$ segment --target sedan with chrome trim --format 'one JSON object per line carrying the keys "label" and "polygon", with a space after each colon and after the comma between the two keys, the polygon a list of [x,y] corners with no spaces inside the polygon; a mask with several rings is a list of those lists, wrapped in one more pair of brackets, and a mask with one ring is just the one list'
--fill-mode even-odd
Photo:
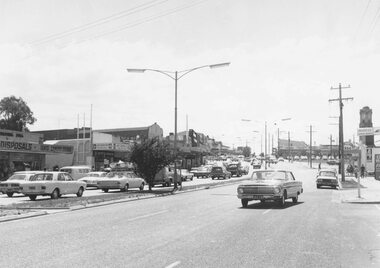
{"label": "sedan with chrome trim", "polygon": [[12,197],[14,193],[20,193],[20,183],[24,182],[25,181],[29,181],[31,177],[37,173],[39,171],[18,171],[20,172],[15,172],[12,176],[7,179],[7,181],[3,182],[0,183],[0,192],[7,194],[8,197]]}
{"label": "sedan with chrome trim", "polygon": [[317,188],[320,188],[322,186],[328,186],[336,189],[337,188],[339,187],[339,183],[338,174],[336,170],[334,169],[321,169],[318,173],[316,180],[316,184]]}
{"label": "sedan with chrome trim", "polygon": [[89,172],[83,177],[78,180],[81,181],[85,182],[87,187],[97,187],[97,183],[99,179],[105,178],[107,174],[107,172]]}
{"label": "sedan with chrome trim", "polygon": [[240,198],[242,205],[245,209],[248,205],[248,202],[254,200],[259,200],[263,202],[270,200],[276,201],[282,206],[284,206],[286,199],[292,199],[293,203],[298,203],[298,197],[303,191],[302,182],[296,180],[292,172],[283,170],[261,170],[259,171],[254,171],[251,176],[251,179],[245,183],[238,186],[237,191],[239,200]]}
{"label": "sedan with chrome trim", "polygon": [[133,172],[127,171],[122,171],[118,172],[111,172],[107,174],[105,178],[99,180],[96,186],[104,192],[108,192],[110,188],[111,189],[119,189],[124,192],[131,188],[137,188],[141,191],[143,190],[146,183],[145,180],[138,176]]}
{"label": "sedan with chrome trim", "polygon": [[86,187],[86,183],[84,182],[74,180],[69,173],[65,172],[51,171],[53,172],[42,172],[36,174],[27,181],[20,183],[20,192],[25,195],[29,197],[32,201],[36,200],[36,197],[40,195],[43,196],[51,196],[52,199],[57,199],[63,195],[68,194],[76,194],[77,197],[81,197]]}

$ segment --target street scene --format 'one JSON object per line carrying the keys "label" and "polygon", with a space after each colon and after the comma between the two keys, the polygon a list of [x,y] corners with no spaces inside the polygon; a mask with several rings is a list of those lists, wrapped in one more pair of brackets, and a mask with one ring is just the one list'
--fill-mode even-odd
{"label": "street scene", "polygon": [[0,267],[276,267],[380,267],[380,115],[378,70],[380,61],[380,1],[314,0],[306,1],[152,0],[14,1],[0,0]]}

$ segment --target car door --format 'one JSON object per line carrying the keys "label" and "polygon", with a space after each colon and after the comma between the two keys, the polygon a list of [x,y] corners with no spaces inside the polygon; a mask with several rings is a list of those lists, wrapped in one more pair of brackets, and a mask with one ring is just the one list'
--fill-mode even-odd
{"label": "car door", "polygon": [[65,180],[66,191],[68,194],[72,194],[77,193],[78,189],[78,185],[74,179],[68,174],[64,174]]}
{"label": "car door", "polygon": [[[58,173],[57,176],[56,182],[55,180],[54,182],[59,189],[61,195],[62,194],[67,194],[67,187],[66,182],[65,173]],[[54,190],[53,188],[52,190]]]}

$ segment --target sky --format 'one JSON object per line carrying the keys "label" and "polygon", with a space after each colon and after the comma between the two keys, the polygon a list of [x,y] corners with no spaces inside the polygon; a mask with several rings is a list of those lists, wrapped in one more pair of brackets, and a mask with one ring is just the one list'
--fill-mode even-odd
{"label": "sky", "polygon": [[344,130],[345,140],[356,138],[360,109],[367,105],[373,110],[373,126],[380,126],[380,43],[380,0],[145,0],[0,0],[0,98],[13,95],[25,99],[38,121],[28,128],[33,131],[75,127],[84,125],[89,126],[92,106],[92,129],[140,127],[158,123],[166,135],[174,131],[174,113],[175,89],[174,80],[158,72],[130,73],[126,68],[140,68],[167,71],[180,71],[217,63],[230,62],[228,67],[211,69],[203,67],[177,80],[178,132],[190,128],[221,141],[228,146],[250,146],[257,152],[260,148],[266,121],[268,134],[276,141],[278,129],[281,139],[291,138],[309,143],[310,124],[313,130],[313,144],[330,144],[330,134],[337,143],[339,109],[338,102],[328,102],[339,97],[339,90],[330,90],[341,85],[348,88],[342,90],[343,97],[354,99],[344,102]]}

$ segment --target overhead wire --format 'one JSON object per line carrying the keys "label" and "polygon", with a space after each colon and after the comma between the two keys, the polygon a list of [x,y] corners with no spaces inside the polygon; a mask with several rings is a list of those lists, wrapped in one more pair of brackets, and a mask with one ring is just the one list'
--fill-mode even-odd
{"label": "overhead wire", "polygon": [[376,14],[372,22],[372,28],[370,34],[370,36],[371,38],[375,30],[380,17],[380,5],[377,10]]}
{"label": "overhead wire", "polygon": [[363,12],[359,23],[354,36],[354,40],[356,40],[356,38],[361,27],[365,17],[368,11],[369,6],[372,0],[368,0],[367,4],[365,8],[364,12]]}
{"label": "overhead wire", "polygon": [[171,0],[153,0],[126,10],[111,15],[80,26],[74,27],[59,33],[53,34],[37,40],[30,42],[29,45],[34,46],[42,45],[42,44],[59,39],[61,39],[67,36],[93,28],[123,18],[151,8],[169,1]]}
{"label": "overhead wire", "polygon": [[[134,21],[127,24],[122,25],[115,29],[114,30],[106,31],[88,38],[75,42],[75,44],[78,44],[92,40],[100,38],[107,35],[113,34],[138,26],[142,24],[147,23],[172,14],[177,13],[186,9],[193,7],[209,0],[201,0],[201,1],[190,3],[192,4],[184,5],[180,6],[163,12]],[[63,47],[67,45],[72,42],[69,42],[65,44],[64,43]]]}

